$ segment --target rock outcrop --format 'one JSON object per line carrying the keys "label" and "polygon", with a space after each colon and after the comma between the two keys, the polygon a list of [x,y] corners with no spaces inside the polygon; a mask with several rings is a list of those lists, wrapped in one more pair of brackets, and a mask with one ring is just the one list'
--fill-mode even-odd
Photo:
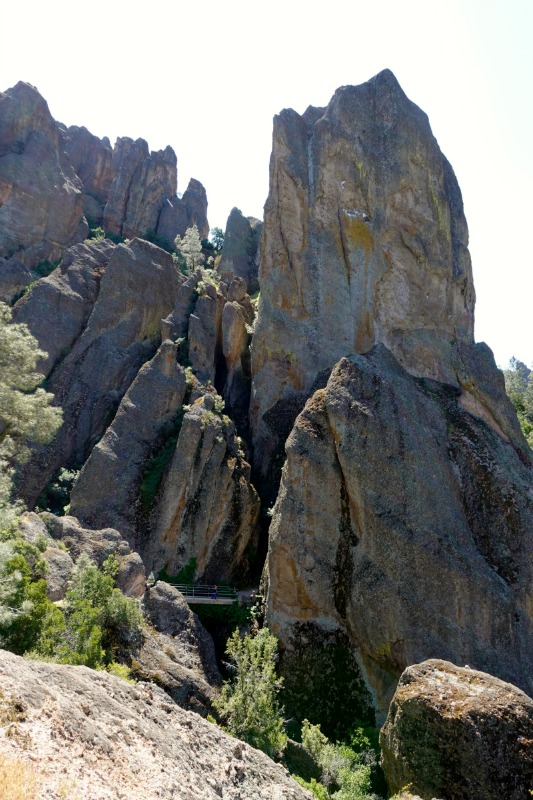
{"label": "rock outcrop", "polygon": [[[71,512],[92,527],[112,526],[118,528],[130,542],[136,543],[143,516],[141,486],[148,461],[151,456],[172,432],[182,405],[186,390],[185,372],[176,362],[176,344],[166,339],[153,358],[142,367],[122,400],[116,415],[103,437],[93,449],[78,478],[71,494]],[[102,497],[106,497],[106,502],[102,503]]]}
{"label": "rock outcrop", "polygon": [[82,185],[64,152],[63,139],[45,101],[34,87],[20,81],[12,89],[0,94],[0,258],[14,259],[27,267],[33,267],[44,261],[55,262],[70,245],[85,238],[87,227],[83,217]]}
{"label": "rock outcrop", "polygon": [[201,239],[207,238],[209,234],[209,225],[207,217],[207,197],[205,189],[199,181],[193,178],[189,182],[187,189],[181,198],[177,196],[168,198],[163,205],[157,227],[157,233],[172,245],[177,235],[183,236],[187,229],[196,225]]}
{"label": "rock outcrop", "polygon": [[262,222],[253,217],[245,217],[239,209],[233,208],[227,220],[222,253],[218,270],[225,281],[229,283],[235,276],[245,280],[250,293],[254,293],[258,288],[258,248],[262,227]]}
{"label": "rock outcrop", "polygon": [[180,707],[196,711],[204,716],[212,709],[212,703],[221,684],[221,678],[217,665],[213,641],[178,590],[166,583],[159,581],[145,593],[142,604],[143,614],[150,626],[144,630],[143,642],[132,661],[133,673],[137,679],[150,680],[161,686]]}
{"label": "rock outcrop", "polygon": [[[315,392],[298,418],[286,445],[287,459],[272,520],[266,572],[268,586],[267,622],[284,646],[287,687],[296,691],[299,678],[306,674],[305,693],[318,697],[314,713],[321,718],[339,714],[327,699],[342,696],[344,707],[372,706],[384,713],[404,667],[434,656],[487,671],[530,692],[533,643],[532,596],[533,510],[531,461],[491,427],[462,407],[460,391],[445,383],[413,377],[402,368],[382,344],[365,355],[342,359],[335,367],[325,389]],[[332,676],[328,692],[315,691],[323,682],[320,656],[324,643],[334,641],[351,654],[349,668]],[[334,662],[334,647],[327,658]]]}
{"label": "rock outcrop", "polygon": [[[160,323],[173,307],[183,277],[169,254],[143,240],[135,239],[128,245],[122,244],[113,249],[104,273],[100,279],[98,295],[82,334],[49,377],[49,388],[55,395],[55,402],[63,408],[64,424],[51,444],[36,451],[22,472],[19,481],[20,491],[29,503],[35,503],[41,491],[61,466],[82,466],[97,440],[102,436],[116,412],[123,396],[135,378],[141,366],[153,356],[160,342]],[[32,331],[33,322],[28,311],[28,325]],[[68,289],[71,281],[63,281],[63,286]],[[76,269],[76,260],[71,267]]]}
{"label": "rock outcrop", "polygon": [[390,70],[386,70],[365,84],[338,88],[327,108],[309,108],[302,117],[288,108],[275,117],[270,175],[270,192],[265,208],[260,274],[261,296],[252,352],[253,390],[251,413],[257,459],[266,482],[288,432],[284,420],[287,415],[294,420],[322,370],[330,370],[343,355],[368,352],[375,343],[383,342],[409,372],[458,385],[450,351],[455,342],[472,343],[474,296],[466,226],[461,195],[453,170],[439,149],[425,114],[406,97]]}
{"label": "rock outcrop", "polygon": [[291,779],[285,769],[260,752],[224,733],[220,728],[179,707],[158,687],[144,683],[133,686],[113,676],[81,667],[32,662],[3,651],[0,655],[0,681],[2,688],[2,706],[9,714],[9,726],[0,726],[0,751],[8,769],[14,760],[24,764],[23,777],[32,774],[43,800],[52,800],[73,787],[78,795],[96,800],[120,797],[124,800],[146,800],[149,796],[167,800],[178,797],[188,800],[217,800],[222,795],[229,800],[246,797],[260,800],[303,800],[311,796]]}
{"label": "rock outcrop", "polygon": [[515,687],[484,673],[467,668],[460,668],[444,661],[432,660],[411,667],[403,673],[391,705],[386,723],[381,732],[382,763],[390,790],[394,792],[407,785],[425,800],[437,797],[447,800],[491,800],[502,796],[509,800],[525,800],[533,785],[533,700]]}
{"label": "rock outcrop", "polygon": [[184,417],[176,447],[160,489],[159,496],[152,515],[151,534],[144,550],[150,568],[159,569],[166,565],[169,574],[173,574],[196,558],[196,577],[201,582],[210,583],[247,576],[247,548],[254,548],[255,526],[259,511],[259,500],[250,480],[250,467],[240,449],[234,426],[229,418],[216,412],[214,395],[205,394],[194,403]]}
{"label": "rock outcrop", "polygon": [[113,149],[108,138],[100,139],[91,133],[84,127],[71,126],[67,129],[63,129],[66,151],[74,170],[82,184],[84,212],[88,220],[94,225],[101,225],[103,218],[103,210],[108,198],[110,188],[116,176],[116,171],[113,162]]}

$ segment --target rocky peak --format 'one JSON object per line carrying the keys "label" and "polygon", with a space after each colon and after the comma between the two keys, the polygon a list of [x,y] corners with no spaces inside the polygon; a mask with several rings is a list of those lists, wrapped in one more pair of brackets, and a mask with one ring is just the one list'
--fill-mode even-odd
{"label": "rocky peak", "polygon": [[270,169],[270,193],[266,204],[260,277],[261,301],[253,346],[254,400],[251,411],[256,447],[268,471],[277,434],[264,419],[295,397],[306,397],[321,370],[330,369],[343,354],[367,352],[375,343],[383,342],[412,374],[439,379],[458,385],[452,354],[456,342],[472,343],[474,298],[467,230],[460,190],[453,172],[431,132],[426,115],[406,97],[391,72],[386,70],[364,85],[339,88],[325,110],[310,107],[302,117],[288,108],[274,119],[273,148]]}

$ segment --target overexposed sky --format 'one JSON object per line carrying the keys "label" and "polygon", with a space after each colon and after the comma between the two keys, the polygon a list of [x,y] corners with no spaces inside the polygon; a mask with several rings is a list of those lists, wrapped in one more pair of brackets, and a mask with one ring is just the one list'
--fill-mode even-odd
{"label": "overexposed sky", "polygon": [[201,180],[208,192],[210,225],[223,227],[233,205],[245,214],[261,217],[268,190],[268,172],[273,116],[286,106],[303,112],[308,105],[326,105],[338,85],[363,83],[386,66],[393,71],[408,96],[428,114],[432,129],[456,173],[463,193],[477,295],[476,340],[490,344],[501,367],[514,355],[533,366],[533,258],[529,243],[533,204],[533,0],[184,0],[7,0],[1,11],[0,92],[25,79],[39,88],[55,118],[68,125],[83,125],[98,136],[144,138],[155,151],[171,144],[178,157],[178,190],[184,191],[191,175]]}

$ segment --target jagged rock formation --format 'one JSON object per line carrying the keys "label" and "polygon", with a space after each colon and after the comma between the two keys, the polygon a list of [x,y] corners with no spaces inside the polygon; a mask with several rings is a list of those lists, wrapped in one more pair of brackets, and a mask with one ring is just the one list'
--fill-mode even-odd
{"label": "jagged rock formation", "polygon": [[[71,494],[71,512],[93,527],[111,525],[118,528],[130,542],[137,543],[143,510],[141,506],[140,489],[146,465],[151,455],[170,433],[184,400],[186,385],[184,371],[176,362],[176,345],[167,339],[150,362],[143,365],[122,400],[115,418],[100,441],[93,449],[78,478]],[[102,503],[102,497],[107,497],[106,503]]]}
{"label": "jagged rock formation", "polygon": [[402,675],[389,711],[387,721],[381,732],[382,761],[390,791],[395,792],[407,784],[425,800],[437,797],[447,800],[494,800],[497,796],[511,800],[524,800],[533,784],[533,700],[511,685],[484,673],[467,668],[460,668],[444,661],[432,660],[410,667]]}
{"label": "jagged rock formation", "polygon": [[245,217],[238,208],[233,208],[227,220],[222,255],[218,269],[224,280],[229,282],[235,277],[239,277],[245,280],[250,293],[256,292],[258,285],[258,246],[260,239],[262,227],[262,222],[253,217]]}
{"label": "jagged rock formation", "polygon": [[271,526],[266,572],[268,583],[268,623],[287,649],[284,662],[289,686],[305,670],[308,693],[314,682],[324,680],[319,662],[313,667],[313,653],[335,635],[353,654],[346,685],[338,674],[333,695],[319,694],[315,715],[335,715],[328,698],[342,694],[345,704],[362,702],[385,711],[403,668],[431,656],[472,665],[533,691],[530,668],[533,649],[533,627],[531,613],[533,500],[530,493],[532,470],[525,457],[486,424],[461,407],[458,390],[446,384],[409,375],[382,344],[368,354],[342,359],[335,367],[325,389],[315,392],[298,418],[286,445],[287,459]]}
{"label": "jagged rock formation", "polygon": [[53,120],[46,103],[35,88],[20,81],[16,86],[0,95],[0,295],[8,302],[33,279],[30,270],[42,263],[54,263],[60,259],[68,247],[85,239],[91,226],[103,226],[107,233],[130,238],[158,235],[172,245],[177,234],[181,235],[195,223],[202,237],[208,237],[207,200],[205,189],[199,181],[192,179],[182,199],[177,196],[177,159],[171,147],[150,153],[147,142],[120,137],[113,148],[107,138],[100,139],[81,126],[64,127]]}
{"label": "jagged rock formation", "polygon": [[149,795],[167,800],[178,797],[188,800],[217,800],[222,795],[229,800],[246,797],[258,800],[302,800],[311,796],[291,779],[283,767],[275,764],[264,754],[229,736],[216,726],[180,708],[159,687],[144,683],[133,686],[113,676],[81,667],[32,662],[3,651],[0,655],[0,676],[4,706],[14,719],[8,734],[5,726],[0,727],[0,753],[12,759],[21,759],[36,775],[40,796],[45,800],[53,800],[72,785],[80,796],[98,800],[120,797],[124,800],[145,800]]}
{"label": "jagged rock formation", "polygon": [[152,515],[150,540],[143,549],[150,568],[166,566],[171,575],[195,558],[197,563],[196,576],[200,582],[213,582],[244,577],[247,571],[246,559],[248,547],[255,547],[254,535],[259,509],[259,500],[250,480],[250,465],[245,461],[231,419],[215,412],[215,397],[207,393],[196,401],[185,414],[174,454],[161,486],[158,499]]}
{"label": "jagged rock formation", "polygon": [[367,352],[377,341],[385,344],[409,372],[457,384],[451,351],[455,342],[472,343],[474,294],[461,194],[454,173],[439,149],[425,114],[406,97],[390,70],[385,70],[366,84],[339,88],[325,110],[311,107],[301,116],[288,108],[274,119],[273,150],[270,168],[270,193],[266,204],[260,274],[261,300],[253,347],[253,397],[251,411],[257,457],[263,477],[267,477],[289,431],[284,417],[294,420],[322,370],[329,370],[344,354]]}
{"label": "jagged rock formation", "polygon": [[[135,239],[129,245],[121,244],[113,249],[97,289],[91,263],[82,269],[90,271],[84,278],[82,292],[99,291],[83,331],[49,377],[49,387],[64,412],[64,423],[54,441],[48,446],[37,451],[20,476],[20,490],[29,503],[35,503],[42,490],[61,465],[82,465],[93,446],[105,431],[115,413],[122,398],[143,364],[152,357],[160,341],[160,322],[171,310],[183,278],[169,254],[143,240]],[[26,297],[26,318],[31,331],[39,303],[40,284]],[[84,308],[77,318],[83,318],[88,305],[80,301],[77,308]],[[74,279],[64,279],[61,288],[69,289]],[[66,268],[77,271],[76,260]]]}
{"label": "jagged rock formation", "polygon": [[55,262],[68,246],[85,238],[88,228],[83,219],[82,185],[64,152],[62,137],[45,101],[35,88],[20,81],[16,86],[0,95],[0,257],[10,259],[27,267],[32,267],[45,260]]}

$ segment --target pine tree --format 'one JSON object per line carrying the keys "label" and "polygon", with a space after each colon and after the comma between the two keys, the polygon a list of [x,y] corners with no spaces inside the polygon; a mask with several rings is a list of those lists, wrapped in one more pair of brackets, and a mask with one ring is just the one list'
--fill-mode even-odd
{"label": "pine tree", "polygon": [[192,272],[197,266],[201,266],[205,260],[205,256],[203,255],[201,242],[197,226],[195,225],[187,229],[183,237],[177,236],[174,243],[177,254],[185,260],[188,271]]}

